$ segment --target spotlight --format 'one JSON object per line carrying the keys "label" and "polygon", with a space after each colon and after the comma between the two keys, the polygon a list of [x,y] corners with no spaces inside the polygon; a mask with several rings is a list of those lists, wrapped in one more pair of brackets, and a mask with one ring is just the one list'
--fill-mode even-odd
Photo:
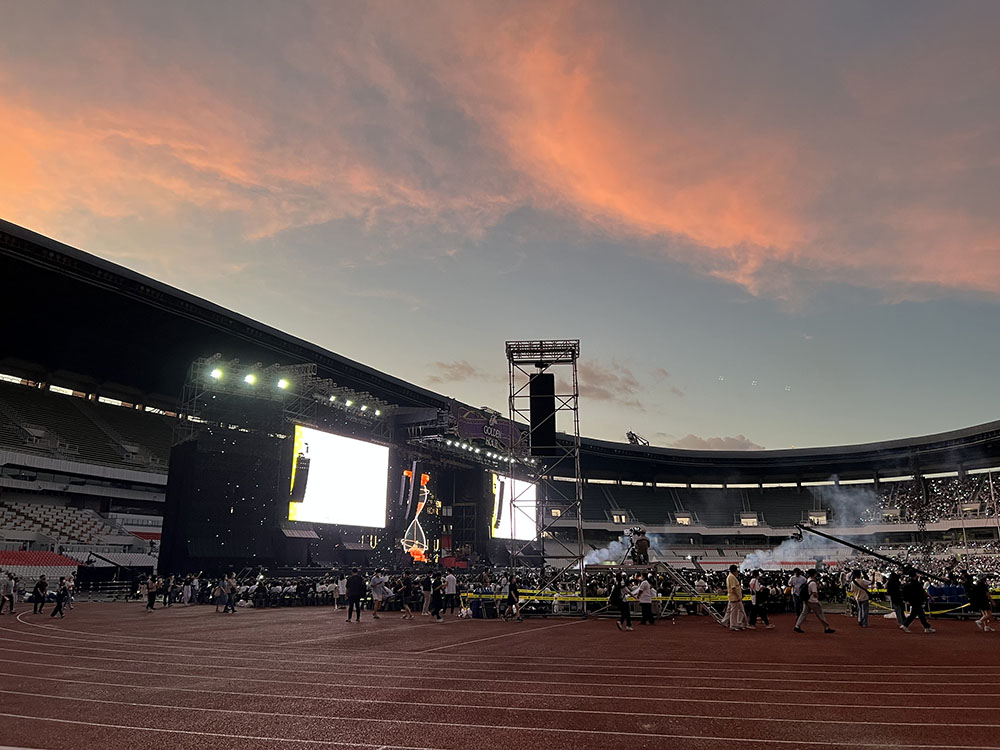
{"label": "spotlight", "polygon": [[377,416],[381,416],[381,411],[377,409],[374,413],[376,417]]}
{"label": "spotlight", "polygon": [[362,405],[361,404],[360,409],[362,412],[367,411],[368,407],[367,405]]}
{"label": "spotlight", "polygon": [[277,387],[282,390],[288,389],[289,384],[289,380],[282,378],[277,383]]}
{"label": "spotlight", "polygon": [[353,405],[353,401],[349,399],[345,401],[345,405],[346,407],[350,407]]}
{"label": "spotlight", "polygon": [[244,378],[244,382],[249,385],[255,384],[256,380],[256,375],[252,373],[248,373]]}
{"label": "spotlight", "polygon": [[336,396],[335,395],[331,395],[329,398],[330,403],[331,402],[333,402],[336,400]]}
{"label": "spotlight", "polygon": [[450,447],[452,445],[452,441],[450,440],[446,440],[446,445]]}
{"label": "spotlight", "polygon": [[222,369],[216,368],[210,372],[210,377],[216,380],[220,380],[223,374]]}

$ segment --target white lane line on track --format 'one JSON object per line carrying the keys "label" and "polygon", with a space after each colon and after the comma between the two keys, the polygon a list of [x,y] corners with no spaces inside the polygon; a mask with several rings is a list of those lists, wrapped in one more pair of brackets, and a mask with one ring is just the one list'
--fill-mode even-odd
{"label": "white lane line on track", "polygon": [[[353,683],[321,682],[307,682],[300,679],[286,680],[271,678],[234,677],[209,674],[196,674],[140,671],[136,670],[112,669],[105,667],[86,667],[60,662],[56,664],[46,664],[36,661],[20,663],[30,667],[46,666],[59,669],[147,676],[191,680],[216,680],[245,683],[252,682],[333,688],[384,690],[389,689],[412,690],[406,687],[387,688],[384,684],[368,685]],[[653,701],[675,701],[674,697],[650,696],[623,696],[619,694],[589,694],[520,691],[490,690],[495,695],[525,695],[530,696]],[[970,694],[966,691],[955,693],[923,692],[907,690],[898,692],[886,691],[868,691],[861,689],[851,689],[850,695],[894,696],[951,697],[967,700]],[[844,690],[827,690],[820,688],[801,689],[785,688],[756,688],[752,692],[844,695]],[[421,686],[421,692],[440,692],[482,695],[483,689],[467,689]],[[668,688],[657,688],[683,691],[734,691],[712,686],[680,686]],[[1000,693],[985,693],[978,691],[975,697],[1000,697]],[[562,685],[573,685],[573,683],[555,683]],[[620,689],[620,683],[612,686]],[[30,652],[46,655],[42,652]]]}
{"label": "white lane line on track", "polygon": [[[529,668],[537,665],[528,665],[519,668],[516,664],[507,670],[492,669],[492,673],[563,675],[586,677],[618,677],[621,670],[610,670],[611,665],[581,665],[555,665],[560,666],[607,668],[611,671],[598,672],[568,671],[553,670],[550,664],[537,671]],[[886,672],[880,669],[880,674],[901,678],[910,677],[984,677],[984,672],[978,669],[967,672],[939,672],[919,671],[920,667],[912,667],[903,672]],[[24,643],[39,646],[48,646],[67,649],[76,648],[86,651],[121,653],[121,648],[104,648],[97,646],[76,646],[69,644],[32,643],[26,640],[11,638],[0,635],[0,642]],[[254,663],[259,662],[273,663],[273,659],[255,656],[232,656],[215,653],[212,658]],[[763,674],[789,674],[813,675],[814,671],[806,669],[755,669],[745,671]],[[372,664],[372,655],[366,652],[355,659],[369,669],[399,669],[396,664]],[[853,674],[867,676],[871,674],[871,668],[855,669],[836,666],[836,674],[847,675]],[[289,659],[282,655],[281,663],[291,665],[298,664],[312,666],[322,663],[320,659]],[[450,672],[474,672],[481,675],[483,669],[477,656],[475,667],[448,666]],[[732,674],[734,670],[730,665],[712,667],[702,666],[699,671],[712,671]],[[652,670],[689,671],[690,666],[650,666]],[[181,654],[166,652],[143,650],[145,656],[175,657]],[[629,677],[669,677],[672,675],[646,672],[642,673],[629,672]],[[74,641],[78,639],[46,635],[38,637]],[[0,633],[7,632],[23,635],[21,631],[0,627]],[[330,662],[340,667],[346,660],[333,658]],[[88,638],[87,643],[100,642]]]}
{"label": "white lane line on track", "polygon": [[[717,682],[786,683],[804,683],[813,684],[817,682],[854,684],[858,682],[857,678],[839,679],[824,673],[820,678],[812,674],[808,679],[787,677],[748,677],[733,673],[719,676],[681,675],[643,675],[660,681],[673,680],[693,680]],[[179,666],[171,661],[161,661],[145,658],[126,658],[107,656],[88,656],[76,652],[30,651],[19,648],[6,648],[0,645],[0,651],[9,651],[55,657],[117,662],[129,662],[150,665]],[[207,663],[201,661],[196,665],[189,665],[191,669],[202,667],[233,671],[278,672],[293,671],[297,674],[315,674],[330,675],[330,670],[312,670],[299,668],[288,670],[281,666],[245,666],[229,664]],[[509,679],[492,676],[488,677],[456,677],[454,681],[471,682],[555,685],[566,684],[563,680]],[[888,676],[888,679],[876,679],[870,676],[865,677],[866,684],[896,684],[900,679],[880,671],[879,676]],[[387,677],[382,674],[373,675],[370,671],[352,671],[338,670],[337,674],[344,676],[378,678]],[[415,678],[419,679],[425,676],[423,672],[403,673],[397,671],[391,676],[397,679]],[[961,682],[967,686],[989,686],[995,684],[994,680],[973,681],[966,679]],[[926,685],[950,685],[950,681],[934,681],[920,675],[921,682]],[[620,679],[612,682],[589,681],[591,685],[610,686],[620,685]],[[110,651],[120,654],[120,650],[87,648],[90,650]],[[21,643],[15,639],[2,639],[7,643]],[[579,673],[562,673],[574,677],[580,677]],[[26,641],[22,642],[31,645],[39,645]],[[793,674],[806,674],[797,671]],[[603,675],[610,678],[616,675]]]}
{"label": "white lane line on track", "polygon": [[[63,637],[67,640],[78,640],[105,643],[115,638],[157,641],[164,647],[218,651],[218,641],[185,641],[185,645],[176,645],[176,638],[161,638],[134,636],[97,634],[87,631],[78,631],[42,625],[19,619],[28,612],[18,613],[17,620],[25,626],[58,633],[72,633],[92,636],[88,639],[77,639]],[[620,665],[621,659],[593,657],[569,657],[555,656],[537,657],[512,655],[490,661],[487,657],[477,657],[477,663],[510,664],[515,661],[525,660],[547,665],[555,661],[578,661],[585,658],[588,662],[609,662]],[[666,659],[643,659],[645,664],[719,664],[729,667],[752,666],[788,666],[786,662],[723,662],[718,660]],[[968,669],[968,665],[916,665],[895,664],[891,665],[879,665],[881,669],[938,669],[947,670]],[[870,667],[869,662],[853,665],[841,663],[797,662],[798,666],[808,668],[799,670],[809,674],[811,668],[830,668],[839,670],[845,666]],[[380,658],[411,662],[426,652],[422,651],[405,652],[401,650],[399,656],[380,656]],[[257,613],[246,611],[245,616],[266,616],[265,612],[288,611],[268,609]],[[607,626],[594,620],[576,620],[564,625],[589,623]],[[1000,669],[1000,665],[989,665],[976,669],[976,674],[982,674],[983,670]],[[189,647],[188,643],[212,643],[211,648]],[[267,645],[247,643],[246,648],[257,650]],[[523,632],[542,630],[559,625],[527,629]],[[392,632],[408,630],[407,626],[392,627]],[[347,655],[356,654],[357,648],[345,649]],[[22,631],[0,628],[20,635]],[[360,635],[370,634],[377,631],[366,631]],[[39,634],[40,637],[58,637]],[[275,655],[285,652],[276,650]],[[712,627],[708,622],[706,626]]]}
{"label": "white lane line on track", "polygon": [[[362,720],[369,723],[414,725],[475,730],[491,730],[537,732],[551,734],[563,734],[666,739],[691,739],[747,742],[747,738],[701,736],[651,732],[634,732],[614,730],[520,726],[505,724],[478,724],[463,722],[441,722],[404,719],[387,719],[366,717]],[[53,700],[62,700],[89,703],[102,703],[118,707],[149,708],[176,710],[181,707],[186,711],[247,715],[243,709],[219,709],[152,704],[59,696],[20,693]],[[882,742],[876,743],[863,743],[851,742],[852,747],[878,747],[933,748],[957,750],[1000,750],[999,746],[971,745],[924,745],[909,743],[902,745]],[[761,741],[771,744],[814,745],[831,746],[829,741],[782,740],[769,738]],[[315,717],[299,714],[267,713],[260,716],[298,718],[302,719],[315,718],[327,721],[334,717],[325,716]],[[57,721],[69,723],[90,723],[43,717],[25,717],[18,718],[33,718],[40,721]],[[183,734],[210,734],[183,730]],[[855,724],[850,721],[839,721],[843,724]],[[17,691],[0,690],[6,694]],[[1,712],[0,717],[11,716]],[[298,740],[302,742],[315,742],[310,740]],[[941,724],[930,724],[939,728]],[[802,721],[797,718],[788,721]],[[698,718],[686,716],[682,718]]]}
{"label": "white lane line on track", "polygon": [[[391,748],[395,750],[439,750],[441,749],[422,746],[387,745],[356,742],[339,742],[335,741],[229,734],[214,732],[202,732],[187,730],[155,728],[140,726],[105,723],[6,713],[0,713],[0,717],[33,721],[116,729],[123,729],[144,732],[151,732],[191,736],[258,741],[273,743],[288,743],[321,745],[343,747],[363,747],[384,750]],[[990,747],[982,750],[996,750]]]}
{"label": "white lane line on track", "polygon": [[[212,695],[227,695],[245,697],[338,703],[386,704],[413,706],[412,699],[400,701],[385,699],[373,699],[269,693],[122,683],[115,683],[26,675],[0,671],[0,676],[13,677],[21,679],[93,686],[171,692],[206,693]],[[949,711],[985,711],[996,712],[996,706],[973,707],[965,706],[943,706],[891,705],[867,704],[863,706],[799,702],[780,702],[740,699],[739,700],[683,698],[657,698],[652,700],[675,702],[749,706],[774,706],[800,708],[844,708],[854,710]],[[456,703],[452,701],[438,703],[421,700],[420,706],[459,709],[463,708],[554,713],[577,713],[607,715],[610,711],[606,707],[600,710]],[[534,694],[510,691],[490,691],[490,695],[509,695],[523,697],[565,697],[577,699],[613,699],[613,696],[590,696],[571,694]],[[617,716],[647,716],[676,717],[676,714],[616,710],[612,712]],[[643,695],[631,699],[647,701],[651,700]],[[894,723],[865,721],[867,723],[896,725]],[[999,726],[990,724],[970,724],[969,726]],[[905,721],[905,725],[924,726]],[[482,691],[465,691],[481,695]],[[931,727],[940,724],[926,724]]]}

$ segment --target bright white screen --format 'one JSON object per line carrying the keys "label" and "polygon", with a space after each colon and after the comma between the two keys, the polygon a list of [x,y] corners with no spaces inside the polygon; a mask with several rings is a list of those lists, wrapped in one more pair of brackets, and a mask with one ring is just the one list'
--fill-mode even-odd
{"label": "bright white screen", "polygon": [[[537,535],[537,511],[536,488],[534,484],[493,474],[494,511],[494,528],[492,533],[495,538],[514,539],[526,541],[534,539]],[[504,485],[503,498],[503,506],[500,516],[500,524],[496,525],[496,511],[498,507],[501,481]],[[514,504],[513,510],[510,503],[513,496]]]}
{"label": "bright white screen", "polygon": [[386,522],[386,504],[389,451],[386,447],[296,425],[295,432],[293,462],[301,452],[310,459],[306,490],[302,502],[289,502],[289,520],[356,526],[383,528]]}

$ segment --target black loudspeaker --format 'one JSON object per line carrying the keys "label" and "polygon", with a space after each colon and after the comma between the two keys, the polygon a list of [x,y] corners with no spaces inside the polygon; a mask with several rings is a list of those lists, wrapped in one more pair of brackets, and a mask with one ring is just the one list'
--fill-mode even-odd
{"label": "black loudspeaker", "polygon": [[556,437],[555,394],[555,376],[550,373],[537,373],[530,376],[529,386],[530,408],[530,447],[532,456],[557,456]]}
{"label": "black loudspeaker", "polygon": [[494,529],[498,529],[501,522],[503,508],[504,504],[505,483],[502,479],[499,483],[496,502]]}

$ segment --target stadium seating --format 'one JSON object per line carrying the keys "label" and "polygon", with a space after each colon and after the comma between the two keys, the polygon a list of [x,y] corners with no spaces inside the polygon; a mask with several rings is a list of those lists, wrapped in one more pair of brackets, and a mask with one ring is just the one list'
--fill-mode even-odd
{"label": "stadium seating", "polygon": [[0,528],[21,531],[37,532],[63,543],[100,544],[102,536],[120,536],[123,532],[92,511],[48,504],[4,500],[0,500]]}
{"label": "stadium seating", "polygon": [[60,576],[76,575],[78,563],[70,558],[52,552],[42,551],[0,551],[0,574],[13,573],[24,588],[30,589],[34,581],[43,574],[51,581],[57,581]]}

